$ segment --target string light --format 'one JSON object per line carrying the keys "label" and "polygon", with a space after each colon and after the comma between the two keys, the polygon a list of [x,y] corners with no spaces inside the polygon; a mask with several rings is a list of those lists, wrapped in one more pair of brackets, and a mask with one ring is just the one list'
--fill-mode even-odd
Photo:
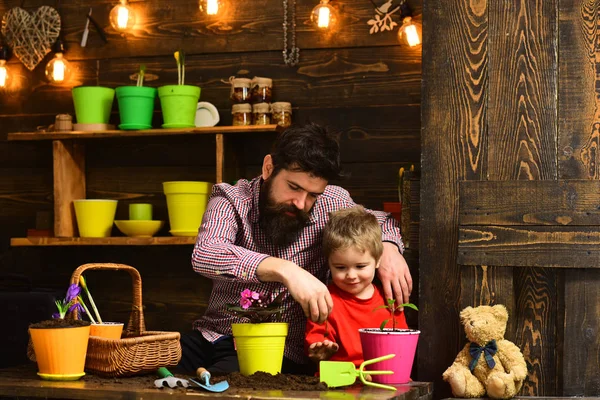
{"label": "string light", "polygon": [[407,44],[411,47],[417,46],[417,45],[421,44],[421,40],[419,32],[417,25],[413,22],[411,17],[408,16],[403,19],[403,23],[398,32],[399,40],[405,40]]}
{"label": "string light", "polygon": [[320,0],[320,4],[319,4],[312,10],[311,15],[311,20],[318,30],[322,30],[322,31],[335,29],[337,22],[337,11],[329,4],[329,0]]}
{"label": "string light", "polygon": [[0,47],[0,88],[5,88],[7,85],[8,81],[10,77],[6,63],[8,59],[8,49],[4,47]]}
{"label": "string light", "polygon": [[71,71],[70,63],[64,58],[64,47],[61,40],[58,38],[53,48],[55,54],[54,58],[47,64],[45,71],[46,76],[50,83],[55,84],[61,84],[65,82],[69,79]]}
{"label": "string light", "polygon": [[222,5],[220,0],[201,0],[200,3],[200,10],[206,13],[207,15],[212,16],[218,15]]}
{"label": "string light", "polygon": [[132,29],[135,24],[136,18],[135,13],[128,4],[127,0],[120,0],[120,4],[116,5],[111,11],[109,17],[111,25],[115,30],[121,33],[124,33]]}

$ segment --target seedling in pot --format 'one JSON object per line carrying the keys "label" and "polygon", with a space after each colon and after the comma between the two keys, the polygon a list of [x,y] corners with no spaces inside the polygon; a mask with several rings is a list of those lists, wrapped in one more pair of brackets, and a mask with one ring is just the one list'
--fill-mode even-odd
{"label": "seedling in pot", "polygon": [[142,87],[145,75],[146,68],[145,64],[141,64],[139,68],[139,70],[136,85],[138,87]]}
{"label": "seedling in pot", "polygon": [[[378,309],[386,308],[390,311],[391,315],[392,323],[392,329],[396,331],[396,325],[395,312],[407,307],[418,311],[418,307],[412,303],[403,303],[397,306],[396,305],[396,299],[388,299],[387,304],[376,307],[373,311],[380,310]],[[381,324],[379,328],[382,332],[390,319],[385,319]]]}

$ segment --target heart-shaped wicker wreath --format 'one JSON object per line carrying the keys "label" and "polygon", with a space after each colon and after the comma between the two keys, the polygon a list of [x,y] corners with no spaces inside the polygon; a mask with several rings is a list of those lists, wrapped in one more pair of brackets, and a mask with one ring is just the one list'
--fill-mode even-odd
{"label": "heart-shaped wicker wreath", "polygon": [[53,44],[59,36],[61,25],[60,15],[56,9],[48,6],[42,6],[32,14],[19,7],[12,8],[2,17],[2,34],[15,55],[29,70],[33,70],[39,63],[51,50]]}

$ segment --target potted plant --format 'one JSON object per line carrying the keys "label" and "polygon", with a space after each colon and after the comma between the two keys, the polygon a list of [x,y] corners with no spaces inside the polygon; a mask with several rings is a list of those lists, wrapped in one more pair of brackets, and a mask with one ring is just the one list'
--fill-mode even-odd
{"label": "potted plant", "polygon": [[119,129],[128,130],[148,129],[152,128],[152,120],[157,89],[143,86],[145,74],[146,66],[142,63],[139,68],[136,85],[134,86],[121,86],[116,88],[121,124],[119,125]]}
{"label": "potted plant", "polygon": [[373,381],[386,384],[401,384],[409,382],[413,363],[420,331],[411,329],[400,329],[396,328],[396,323],[395,314],[401,309],[405,307],[411,308],[418,311],[417,306],[411,303],[404,303],[397,306],[395,299],[388,299],[387,304],[375,308],[374,311],[382,308],[386,308],[390,311],[392,323],[392,328],[386,328],[390,319],[383,320],[379,328],[364,328],[359,330],[363,352],[364,360],[373,359],[395,353],[395,357],[373,364],[372,370],[390,370],[395,372],[391,375],[373,375]]}
{"label": "potted plant", "polygon": [[195,126],[195,116],[197,109],[197,104],[200,97],[200,87],[188,85],[184,85],[185,79],[185,54],[182,50],[174,52],[174,57],[177,63],[178,77],[178,85],[167,85],[158,88],[158,93],[160,100],[163,116],[163,128],[186,128]]}
{"label": "potted plant", "polygon": [[95,315],[95,317],[90,313],[81,296],[78,297],[78,301],[91,321],[90,336],[100,337],[110,339],[120,339],[123,331],[123,323],[115,322],[103,322],[90,292],[85,278],[81,275],[79,279],[79,283],[81,287],[86,294],[89,300]]}
{"label": "potted plant", "polygon": [[81,289],[77,284],[71,284],[64,299],[55,301],[58,311],[51,320],[43,321],[29,326],[30,341],[38,368],[38,375],[44,380],[76,380],[85,375],[84,369],[88,342],[90,331],[90,322],[67,318],[75,309],[81,307],[78,299]]}
{"label": "potted plant", "polygon": [[98,86],[80,86],[72,89],[72,95],[74,104],[76,120],[78,125],[104,124],[108,124],[115,94],[115,90],[111,88]]}
{"label": "potted plant", "polygon": [[240,370],[241,374],[247,376],[251,375],[258,371],[262,371],[275,375],[281,372],[285,342],[288,330],[288,323],[280,322],[268,322],[277,317],[281,318],[282,302],[285,292],[280,293],[270,304],[268,296],[245,288],[241,293],[239,304],[227,304],[227,310],[231,313],[247,319],[249,323],[232,323],[232,331],[237,351]]}

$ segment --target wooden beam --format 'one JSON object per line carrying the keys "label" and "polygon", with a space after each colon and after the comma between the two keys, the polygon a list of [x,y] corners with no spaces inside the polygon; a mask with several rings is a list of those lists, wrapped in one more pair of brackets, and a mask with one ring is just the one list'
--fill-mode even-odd
{"label": "wooden beam", "polygon": [[545,226],[512,227],[500,226],[466,226],[459,229],[458,262],[464,265],[530,266],[568,268],[600,268],[600,226],[549,227]]}
{"label": "wooden beam", "polygon": [[117,237],[95,238],[67,237],[37,237],[11,238],[11,246],[15,247],[48,246],[144,246],[167,245],[191,245],[195,243],[196,237],[152,237],[148,238],[134,237]]}
{"label": "wooden beam", "polygon": [[459,222],[460,226],[485,225],[512,226],[547,225],[561,226],[586,225],[600,225],[600,205],[599,201],[600,187],[600,181],[586,180],[569,180],[565,181],[547,180],[539,181],[464,181],[460,183],[459,194]]}
{"label": "wooden beam", "polygon": [[76,236],[76,220],[73,203],[73,200],[80,199],[85,199],[86,195],[84,146],[78,142],[68,141],[54,140],[53,145],[54,196],[54,235],[57,237],[71,237]]}

